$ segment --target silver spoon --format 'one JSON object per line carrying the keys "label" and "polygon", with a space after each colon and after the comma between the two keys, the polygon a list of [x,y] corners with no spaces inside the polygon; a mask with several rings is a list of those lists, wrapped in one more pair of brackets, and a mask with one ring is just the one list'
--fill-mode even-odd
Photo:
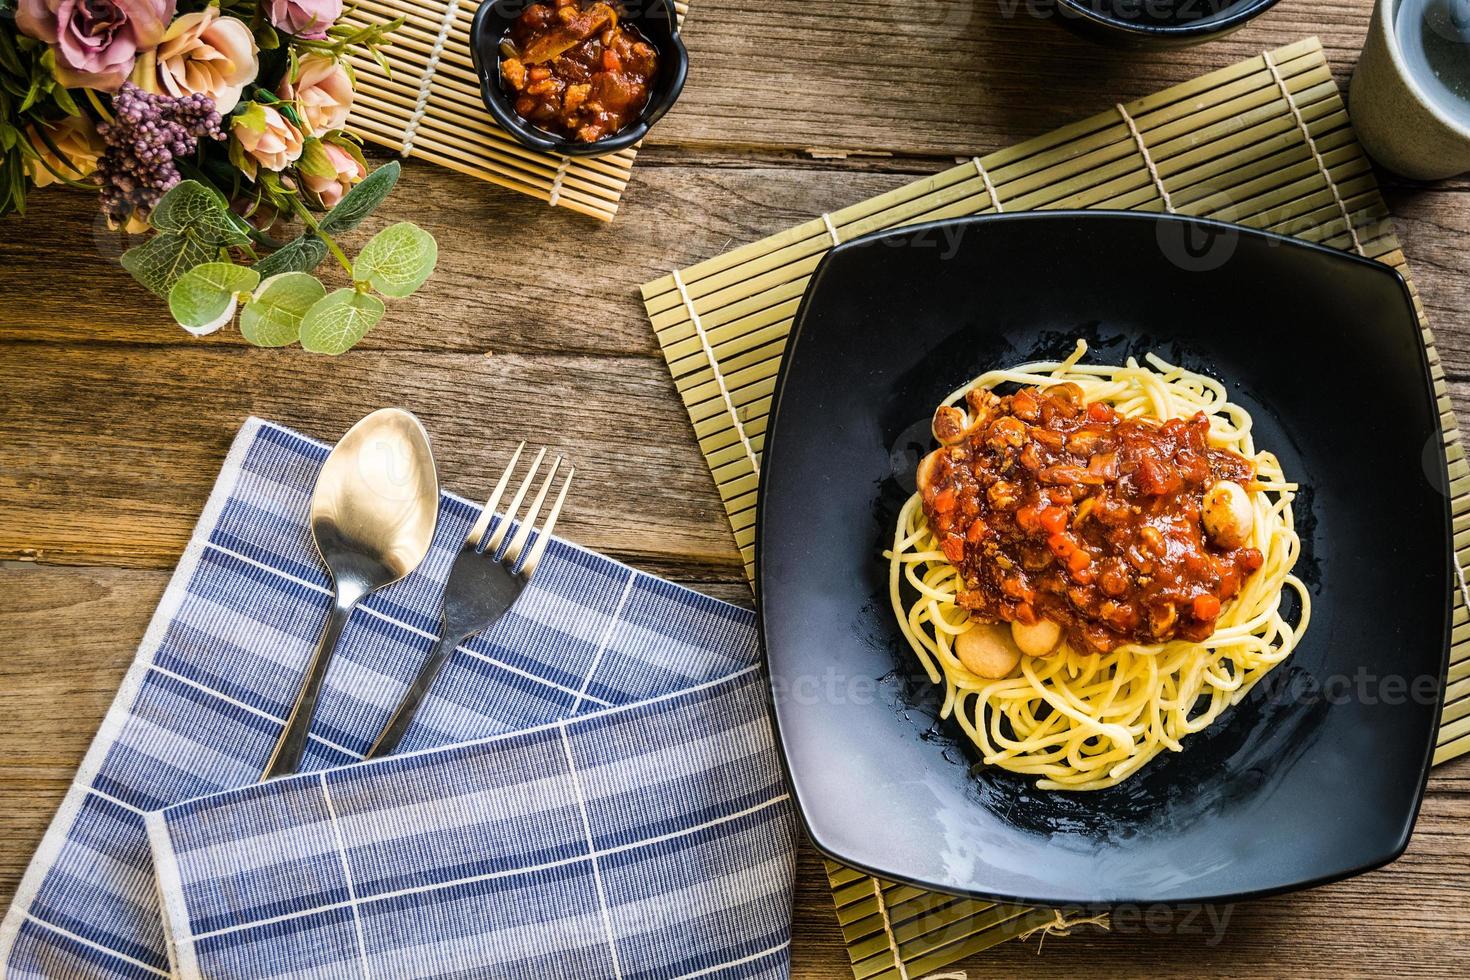
{"label": "silver spoon", "polygon": [[428,551],[436,524],[439,494],[436,469],[426,433],[416,418],[406,411],[391,408],[377,411],[360,420],[342,437],[321,468],[312,494],[311,519],[314,540],[332,576],[334,603],[320,642],[310,661],[299,694],[267,764],[263,780],[294,773],[300,768],[312,719],[331,657],[353,609],[363,597],[406,576],[421,563]]}

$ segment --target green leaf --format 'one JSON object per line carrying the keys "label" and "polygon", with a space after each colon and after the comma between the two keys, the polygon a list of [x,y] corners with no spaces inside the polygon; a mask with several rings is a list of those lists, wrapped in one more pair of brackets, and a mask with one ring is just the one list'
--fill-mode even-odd
{"label": "green leaf", "polygon": [[230,139],[228,146],[227,155],[230,165],[251,179],[255,179],[258,165],[254,159],[250,157],[238,140]]}
{"label": "green leaf", "polygon": [[313,304],[307,311],[301,322],[300,337],[302,347],[309,351],[334,355],[342,353],[354,346],[384,314],[386,305],[377,297],[344,287],[327,295]]}
{"label": "green leaf", "polygon": [[242,104],[229,119],[229,126],[242,126],[249,131],[258,133],[266,131],[266,112],[265,107],[257,101],[248,101]]}
{"label": "green leaf", "polygon": [[304,174],[327,179],[331,179],[337,176],[336,168],[327,154],[321,140],[313,137],[304,142],[303,151],[297,162],[298,169]]}
{"label": "green leaf", "polygon": [[170,232],[160,232],[141,245],[129,249],[120,257],[121,264],[143,285],[156,294],[167,299],[173,287],[184,273],[196,266],[217,259],[220,247],[212,243],[203,242],[195,238]]}
{"label": "green leaf", "polygon": [[299,130],[303,131],[307,129],[303,121],[300,117],[293,103],[278,100],[275,104],[276,110],[286,119]]}
{"label": "green leaf", "polygon": [[304,272],[285,272],[265,280],[241,311],[240,328],[243,337],[252,344],[264,347],[280,347],[295,342],[299,337],[302,320],[309,309],[326,295],[325,287],[313,276]]}
{"label": "green leaf", "polygon": [[59,107],[70,116],[81,116],[81,110],[70,93],[64,86],[58,84],[53,87],[51,95]]}
{"label": "green leaf", "polygon": [[214,332],[231,319],[236,311],[238,294],[251,292],[259,282],[259,275],[254,269],[227,262],[206,262],[193,268],[179,278],[168,294],[170,311],[180,326],[197,336]]}
{"label": "green leaf", "polygon": [[294,239],[260,260],[253,266],[263,278],[269,278],[285,272],[313,272],[328,255],[328,248],[323,240],[313,235],[308,234]]}
{"label": "green leaf", "polygon": [[322,229],[330,234],[348,231],[356,227],[384,201],[397,181],[401,168],[399,161],[391,161],[379,167],[351,189],[343,198],[320,222]]}
{"label": "green leaf", "polygon": [[22,113],[26,112],[36,101],[40,94],[41,78],[38,76],[32,78],[25,95],[19,110]]}
{"label": "green leaf", "polygon": [[383,229],[366,244],[353,263],[354,279],[367,282],[379,293],[392,298],[406,297],[415,291],[431,274],[437,261],[437,245],[433,237],[411,222],[400,222]]}
{"label": "green leaf", "polygon": [[392,80],[392,67],[385,55],[376,47],[371,47],[369,50],[370,54],[384,74],[387,79]]}
{"label": "green leaf", "polygon": [[163,196],[150,214],[149,223],[158,230],[196,238],[217,246],[247,244],[249,239],[230,219],[218,193],[195,180],[184,180],[177,184]]}

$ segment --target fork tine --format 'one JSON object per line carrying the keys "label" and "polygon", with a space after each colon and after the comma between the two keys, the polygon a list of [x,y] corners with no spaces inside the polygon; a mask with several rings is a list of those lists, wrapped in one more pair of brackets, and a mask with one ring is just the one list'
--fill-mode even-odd
{"label": "fork tine", "polygon": [[519,529],[506,547],[504,561],[509,567],[514,567],[532,531],[541,507],[563,461],[563,457],[557,456],[545,477],[537,493],[520,523]]}
{"label": "fork tine", "polygon": [[491,535],[484,550],[493,555],[500,547],[506,536],[506,531],[514,520],[527,490],[532,484],[546,453],[544,446],[537,454],[505,512],[504,518]]}
{"label": "fork tine", "polygon": [[542,526],[538,532],[537,539],[523,564],[521,574],[528,578],[532,575],[546,549],[558,517],[567,496],[572,479],[575,474],[575,468],[569,468],[555,501]]}
{"label": "fork tine", "polygon": [[523,439],[515,450],[511,459],[503,471],[488,500],[481,514],[467,535],[466,542],[470,547],[478,547],[493,518],[495,510],[526,444]]}

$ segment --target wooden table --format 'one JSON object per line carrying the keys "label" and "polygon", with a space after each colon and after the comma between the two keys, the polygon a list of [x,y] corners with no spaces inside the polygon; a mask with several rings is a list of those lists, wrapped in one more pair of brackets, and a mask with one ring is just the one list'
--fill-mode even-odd
{"label": "wooden table", "polygon": [[[642,154],[620,215],[610,228],[424,164],[409,163],[396,198],[358,236],[408,216],[438,235],[441,262],[427,288],[398,305],[357,350],[336,359],[250,348],[232,331],[195,341],[115,264],[121,240],[106,229],[86,195],[38,193],[29,216],[0,223],[0,660],[0,898],[7,901],[119,683],[242,417],[253,412],[330,441],[367,410],[393,403],[416,411],[432,432],[446,487],[481,495],[515,439],[564,445],[578,465],[580,487],[559,528],[574,540],[739,603],[751,602],[719,500],[638,300],[637,283],[989,150],[1312,33],[1319,33],[1344,86],[1367,28],[1368,0],[1291,0],[1225,41],[1174,53],[1125,54],[1094,48],[1029,12],[1041,3],[938,0],[916,5],[889,0],[773,0],[758,7],[726,0],[695,0],[687,31],[693,66],[685,95]],[[1377,974],[1462,975],[1470,929],[1470,758],[1436,769],[1409,853],[1389,868],[1339,885],[1229,909],[1222,937],[1206,920],[1155,912],[1119,923],[1114,932],[1007,945],[962,965],[970,976],[1011,975],[1328,977]],[[1470,418],[1470,250],[1470,181],[1416,187],[1385,177],[1387,198],[1429,312],[1461,418]],[[796,898],[795,975],[850,977],[818,856],[804,849]]]}

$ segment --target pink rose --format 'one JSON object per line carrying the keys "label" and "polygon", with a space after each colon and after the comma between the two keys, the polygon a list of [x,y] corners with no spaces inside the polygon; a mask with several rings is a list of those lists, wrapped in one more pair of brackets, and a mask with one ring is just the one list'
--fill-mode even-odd
{"label": "pink rose", "polygon": [[221,115],[228,115],[237,105],[244,87],[255,79],[259,67],[257,45],[248,26],[236,18],[220,15],[218,7],[210,6],[201,11],[181,15],[168,28],[155,50],[143,54],[136,63],[131,81],[154,94],[162,92],[177,98],[201,92],[210,97]]}
{"label": "pink rose", "polygon": [[328,159],[337,170],[336,176],[332,178],[319,177],[302,172],[301,176],[306,190],[316,195],[324,207],[334,207],[352,186],[366,177],[366,167],[341,147],[331,143],[323,143],[322,147]]}
{"label": "pink rose", "polygon": [[343,0],[269,0],[269,21],[277,28],[289,34],[305,38],[319,39],[325,37],[327,28],[331,27],[341,15],[343,10]]}
{"label": "pink rose", "polygon": [[234,138],[244,152],[247,172],[254,178],[257,165],[271,171],[281,171],[300,157],[303,149],[303,137],[299,129],[273,107],[251,102],[249,108],[235,116],[232,121],[232,131]]}
{"label": "pink rose", "polygon": [[56,78],[67,87],[87,87],[109,92],[116,91],[127,78],[138,55],[151,49],[158,43],[175,11],[175,0],[20,0],[16,15],[17,25],[21,31],[50,45],[56,58]]}
{"label": "pink rose", "polygon": [[276,94],[283,100],[295,101],[299,113],[312,133],[321,134],[344,127],[352,104],[353,96],[352,84],[345,69],[331,57],[318,54],[308,54],[300,58],[298,77],[292,84],[288,74],[282,78]]}

